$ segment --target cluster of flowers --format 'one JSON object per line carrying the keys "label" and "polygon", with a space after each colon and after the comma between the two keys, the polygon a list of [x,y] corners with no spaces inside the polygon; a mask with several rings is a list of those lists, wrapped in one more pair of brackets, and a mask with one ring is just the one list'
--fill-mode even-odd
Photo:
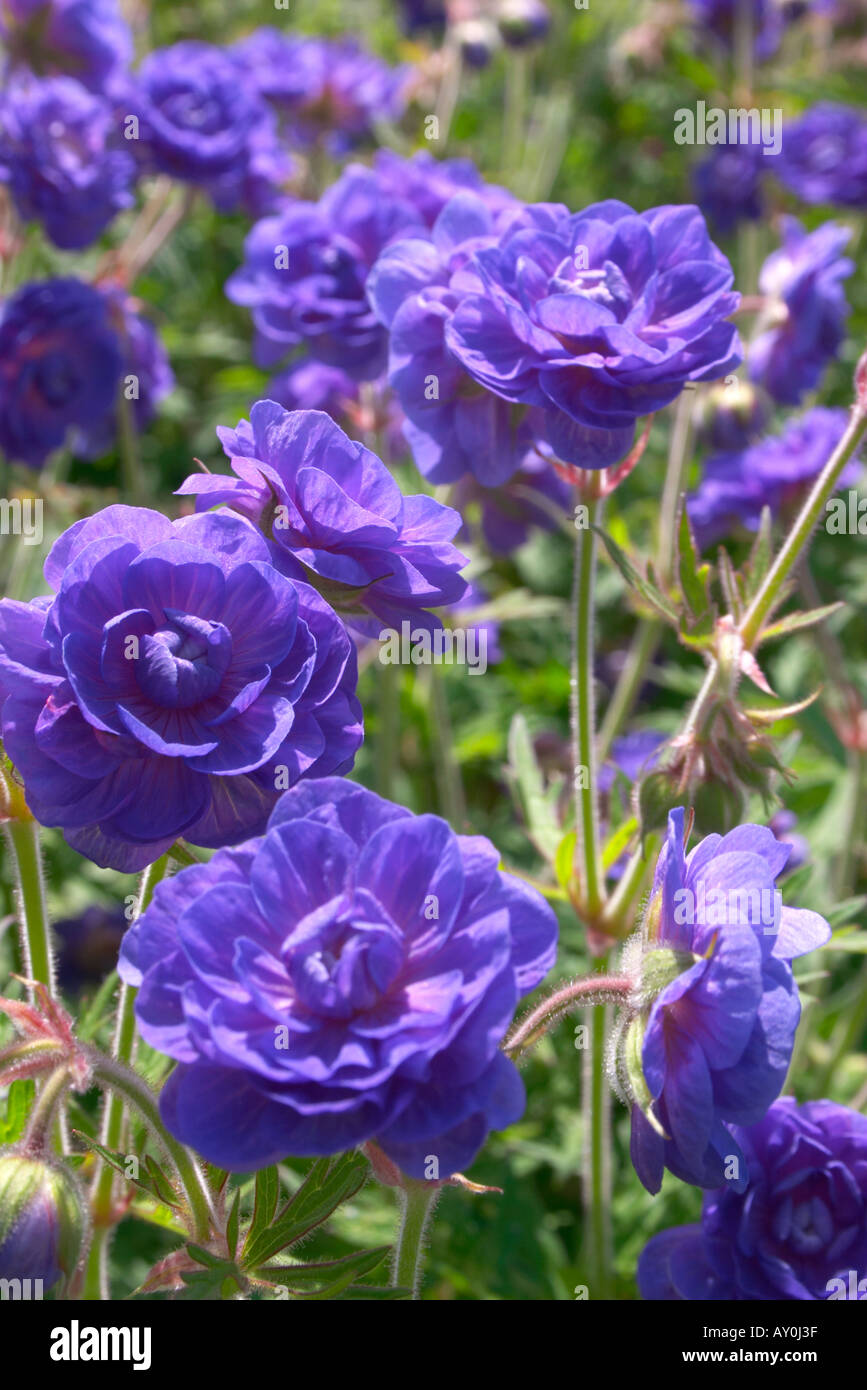
{"label": "cluster of flowers", "polygon": [[[352,42],[285,38],[279,31],[263,30],[225,50],[203,42],[184,42],[150,54],[132,71],[133,36],[115,0],[8,0],[0,11],[0,36],[5,56],[4,88],[0,104],[0,177],[21,220],[39,222],[47,237],[63,250],[81,250],[98,238],[118,214],[133,206],[137,181],[144,175],[161,174],[205,192],[221,210],[243,209],[257,217],[278,206],[296,169],[289,149],[321,141],[348,147],[370,134],[376,120],[397,118],[406,103],[408,71],[393,70]],[[0,308],[0,447],[11,460],[39,468],[53,450],[68,442],[85,458],[101,453],[110,445],[121,384],[141,429],[172,385],[171,371],[155,332],[117,285],[89,286],[64,277],[20,288]]]}
{"label": "cluster of flowers", "polygon": [[[785,120],[780,148],[774,151],[753,140],[719,144],[694,170],[696,198],[721,234],[730,231],[742,220],[758,221],[767,211],[764,190],[767,176],[773,174],[782,185],[808,204],[828,204],[861,209],[867,207],[867,120],[859,108],[834,101],[820,101],[795,120]],[[739,27],[747,20],[753,35],[754,56],[760,64],[776,56],[788,31],[818,16],[829,25],[844,17],[845,6],[838,0],[749,0],[745,6],[738,0],[690,0],[696,36],[704,48],[719,49],[728,58],[737,47]]]}
{"label": "cluster of flowers", "polygon": [[[97,864],[131,873],[183,840],[218,852],[163,884],[125,939],[120,961],[145,1039],[178,1063],[160,1098],[169,1129],[218,1166],[249,1172],[292,1154],[329,1154],[372,1141],[408,1176],[444,1180],[471,1161],[489,1133],[523,1113],[522,1079],[501,1046],[519,1002],[555,962],[556,920],[539,893],[501,870],[495,847],[344,781],[363,737],[354,637],[403,620],[433,627],[436,608],[466,598],[456,512],[426,495],[405,496],[377,454],[351,439],[321,405],[357,420],[371,394],[397,398],[389,426],[402,429],[424,477],[483,503],[483,529],[496,545],[516,544],[530,519],[522,490],[563,502],[562,465],[607,469],[631,453],[638,421],[673,402],[688,384],[722,379],[741,363],[732,269],[694,206],[636,210],[614,199],[574,212],[559,204],[524,205],[463,162],[379,153],[371,167],[352,164],[316,202],[284,198],[285,141],[346,149],[401,109],[407,79],[353,48],[262,31],[225,52],[196,42],[152,55],[131,75],[129,35],[111,0],[7,0],[1,14],[15,92],[1,118],[3,171],[20,211],[85,245],[127,201],[137,172],[158,170],[259,217],[227,294],[252,310],[258,363],[280,369],[271,394],[221,438],[232,475],[195,474],[180,486],[197,511],[174,523],[156,511],[115,505],[75,524],[56,541],[44,566],[49,596],[0,603],[0,728],[34,814]],[[773,894],[792,852],[770,829],[748,824],[684,853],[684,812],[672,812],[645,921],[625,965],[634,980],[613,1068],[632,1111],[632,1160],[645,1187],[657,1192],[664,1171],[711,1190],[700,1229],[664,1233],[646,1250],[640,1276],[647,1297],[812,1297],[864,1248],[864,1130],[837,1107],[779,1104],[801,1009],[790,961],[827,942],[830,928],[816,913],[784,907],[770,932],[754,906]],[[171,379],[157,340],[122,290],[60,279],[19,290],[0,316],[0,445],[36,466],[73,431],[81,451],[104,448],[121,382],[135,377],[141,422]],[[829,223],[809,235],[792,219],[761,277],[768,308],[748,360],[755,389],[784,404],[800,403],[839,348],[845,320],[846,231]],[[813,410],[776,440],[712,466],[693,518],[708,535],[725,510],[752,525],[763,502],[812,475],[843,427],[837,412]],[[700,903],[734,887],[747,903],[721,924],[701,907],[684,923],[680,895]],[[621,767],[646,765],[655,740],[615,752]],[[120,110],[137,118],[134,156],[116,138]]]}

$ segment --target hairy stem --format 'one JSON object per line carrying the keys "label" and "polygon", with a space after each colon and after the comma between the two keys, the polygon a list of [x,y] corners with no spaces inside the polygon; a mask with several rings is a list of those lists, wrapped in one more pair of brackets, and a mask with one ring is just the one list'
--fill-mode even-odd
{"label": "hairy stem", "polygon": [[399,1227],[395,1247],[392,1286],[412,1289],[412,1298],[418,1301],[422,1275],[424,1249],[427,1232],[439,1194],[440,1188],[436,1185],[422,1180],[404,1179],[404,1186],[396,1189],[401,1208]]}
{"label": "hairy stem", "polygon": [[31,981],[43,983],[53,996],[56,986],[39,837],[39,825],[32,819],[11,819],[5,827],[13,858],[19,899],[22,951],[25,973]]}
{"label": "hairy stem", "polygon": [[574,569],[571,602],[571,650],[570,716],[572,760],[576,809],[576,870],[580,891],[581,908],[592,921],[598,916],[604,899],[604,879],[599,838],[597,799],[593,649],[594,584],[597,547],[595,526],[601,518],[601,502],[587,491],[586,497],[579,487],[578,501],[587,507],[587,527],[575,527]]}
{"label": "hairy stem", "polygon": [[595,974],[560,988],[537,1006],[514,1028],[504,1045],[504,1051],[516,1056],[526,1051],[548,1031],[553,1024],[580,1006],[602,1004],[625,996],[631,990],[631,980],[626,976]]}
{"label": "hairy stem", "polygon": [[[587,1258],[591,1293],[594,1299],[605,1299],[611,1296],[613,1252],[611,1217],[612,1176],[611,1169],[610,1096],[606,1072],[607,1008],[601,1007],[592,1010],[590,1021],[590,1045],[585,1054],[583,1090],[584,1152],[585,1159],[583,1188]],[[607,967],[607,956],[599,960],[600,973]]]}

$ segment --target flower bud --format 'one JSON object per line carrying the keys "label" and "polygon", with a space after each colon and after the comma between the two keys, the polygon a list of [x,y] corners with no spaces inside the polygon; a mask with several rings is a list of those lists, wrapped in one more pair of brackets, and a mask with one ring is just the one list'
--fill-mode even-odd
{"label": "flower bud", "polygon": [[85,1247],[88,1224],[85,1201],[73,1174],[59,1165],[9,1152],[0,1156],[0,1278],[40,1280],[46,1290],[60,1279],[68,1280],[77,1267]]}
{"label": "flower bud", "polygon": [[550,27],[551,17],[546,5],[540,0],[503,0],[498,15],[498,27],[504,43],[509,47],[524,48],[544,39]]}
{"label": "flower bud", "polygon": [[764,393],[752,383],[734,377],[728,379],[727,383],[714,386],[702,400],[699,413],[698,428],[702,439],[710,449],[723,452],[741,451],[760,436],[770,417],[769,402]]}
{"label": "flower bud", "polygon": [[482,69],[488,65],[499,41],[496,27],[485,19],[467,19],[455,25],[452,31],[453,37],[459,46],[464,62],[470,67]]}

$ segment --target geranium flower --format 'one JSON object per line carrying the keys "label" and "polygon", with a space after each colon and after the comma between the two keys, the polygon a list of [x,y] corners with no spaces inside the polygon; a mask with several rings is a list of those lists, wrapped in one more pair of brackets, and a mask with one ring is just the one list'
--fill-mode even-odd
{"label": "geranium flower", "polygon": [[651,1300],[725,1300],[732,1301],[864,1299],[867,1284],[867,1117],[827,1099],[800,1105],[790,1096],[778,1100],[759,1123],[736,1134],[749,1166],[749,1184],[744,1192],[727,1183],[704,1197],[701,1222],[664,1231],[652,1238],[639,1259],[638,1282],[643,1298]]}
{"label": "geranium flower", "polygon": [[27,603],[0,601],[0,721],[4,746],[24,781],[28,805],[41,824],[61,827],[71,845],[101,865],[129,872],[149,864],[182,836],[195,844],[217,847],[260,832],[281,791],[301,778],[348,770],[362,738],[354,649],[339,619],[315,591],[276,572],[262,536],[243,518],[224,513],[171,521],[147,509],[113,506],[73,526],[58,539],[45,562],[45,577],[57,595]]}
{"label": "geranium flower", "polygon": [[538,892],[498,869],[498,853],[485,838],[457,836],[440,817],[411,813],[346,780],[330,779],[288,792],[275,809],[264,838],[218,854],[205,866],[191,867],[158,887],[152,904],[126,936],[120,967],[124,979],[138,986],[137,1017],[144,1038],[179,1062],[160,1096],[163,1119],[176,1136],[222,1167],[245,1171],[276,1163],[287,1155],[333,1154],[372,1139],[409,1176],[444,1179],[470,1163],[490,1131],[514,1123],[523,1111],[524,1093],[518,1071],[499,1048],[520,998],[538,984],[554,961],[557,922]]}

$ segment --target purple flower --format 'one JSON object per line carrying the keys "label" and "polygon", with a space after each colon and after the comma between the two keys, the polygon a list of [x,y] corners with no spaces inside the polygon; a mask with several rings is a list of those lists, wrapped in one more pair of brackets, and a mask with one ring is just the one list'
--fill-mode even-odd
{"label": "purple flower", "polygon": [[486,183],[472,161],[464,158],[436,159],[426,150],[417,150],[407,159],[390,149],[379,149],[374,156],[373,165],[381,188],[391,196],[400,197],[412,204],[428,228],[433,227],[444,208],[457,193],[466,192],[474,194],[494,212],[508,208],[517,209],[519,203],[505,187]]}
{"label": "purple flower", "polygon": [[638,1284],[643,1297],[648,1300],[807,1301],[865,1298],[867,1280],[867,1117],[826,1099],[799,1105],[791,1096],[778,1100],[758,1124],[736,1133],[749,1167],[749,1186],[742,1192],[731,1182],[704,1197],[701,1223],[662,1231],[647,1244],[638,1262]]}
{"label": "purple flower", "polygon": [[840,281],[852,273],[855,263],[839,254],[852,236],[848,228],[828,222],[809,234],[795,218],[783,217],[783,245],[764,262],[759,279],[760,290],[772,301],[770,325],[758,333],[749,350],[749,375],[782,404],[797,405],[805,393],[816,387],[826,366],[834,358],[843,340],[849,308]]}
{"label": "purple flower", "polygon": [[787,1074],[801,1008],[790,961],[828,942],[831,929],[817,913],[782,906],[773,884],[788,863],[790,847],[779,842],[768,827],[743,825],[723,836],[709,835],[684,857],[684,811],[676,810],[669,815],[668,834],[657,865],[651,899],[640,939],[627,947],[627,961],[640,977],[633,1010],[625,1024],[619,1076],[632,1100],[632,1159],[639,1177],[649,1192],[659,1191],[665,1166],[682,1180],[706,1187],[720,1186],[735,1170],[731,1160],[738,1159],[736,1191],[747,1184],[747,1160],[729,1126],[758,1124],[778,1094]]}
{"label": "purple flower", "polygon": [[812,107],[797,122],[786,124],[781,153],[772,165],[779,178],[807,203],[830,203],[861,208],[867,207],[867,119],[860,109],[824,101]]}
{"label": "purple flower", "polygon": [[120,968],[125,981],[141,986],[135,1009],[145,1040],[179,1062],[161,1094],[161,1114],[172,1133],[216,1164],[247,1172],[295,1155],[332,1154],[372,1140],[409,1176],[445,1178],[470,1164],[491,1129],[501,1129],[520,1118],[525,1099],[519,1073],[499,1048],[520,998],[537,985],[554,962],[557,923],[536,890],[498,870],[499,854],[485,838],[458,836],[436,815],[416,816],[356,785],[333,778],[283,796],[262,839],[216,855],[208,865],[189,868],[158,887],[152,904],[126,936]]}
{"label": "purple flower", "polygon": [[[689,499],[689,515],[700,547],[704,548],[723,538],[739,524],[754,532],[758,528],[764,507],[769,506],[776,517],[801,497],[807,484],[811,483],[831,456],[846,429],[847,415],[844,410],[815,407],[798,419],[790,419],[779,436],[767,438],[743,450],[713,455],[707,462],[698,491]],[[849,487],[857,478],[860,465],[854,458],[847,465],[838,483],[838,488]]]}
{"label": "purple flower", "polygon": [[[774,55],[779,47],[785,27],[785,18],[779,0],[748,0],[751,12],[750,17],[753,28],[755,55],[763,61]],[[738,9],[741,0],[690,0],[697,28],[705,30],[717,41],[730,48],[735,47]]]}
{"label": "purple flower", "polygon": [[330,415],[345,431],[383,438],[383,459],[397,458],[407,454],[403,434],[404,417],[384,377],[369,384],[369,391],[363,391],[362,385],[339,367],[330,367],[315,360],[303,360],[275,376],[268,383],[266,396],[289,410],[318,410]]}
{"label": "purple flower", "polygon": [[109,104],[72,78],[61,77],[35,81],[15,81],[6,92],[0,110],[0,175],[8,184],[20,218],[42,222],[48,237],[63,250],[81,249],[96,239],[119,211],[134,204],[133,189],[138,165],[119,137],[116,118]]}
{"label": "purple flower", "polygon": [[317,203],[293,201],[279,214],[256,223],[246,241],[244,265],[230,277],[225,290],[231,301],[252,309],[255,329],[255,355],[258,365],[274,366],[302,342],[314,358],[369,381],[384,369],[388,340],[365,296],[365,280],[378,255],[392,240],[421,225],[420,216],[407,200],[386,194],[373,170],[352,164]]}
{"label": "purple flower", "polygon": [[554,518],[557,508],[566,516],[573,498],[573,489],[545,458],[532,450],[524,458],[511,479],[497,487],[482,487],[469,473],[457,485],[455,501],[469,528],[468,514],[478,507],[481,532],[488,547],[497,554],[510,554],[526,542],[533,526],[552,531],[557,523]]}
{"label": "purple flower", "polygon": [[725,320],[738,305],[730,264],[710,239],[701,213],[694,207],[661,207],[639,214],[620,201],[605,201],[572,216],[562,209],[546,209],[533,226],[518,223],[472,257],[471,270],[481,282],[481,292],[471,288],[451,314],[444,333],[448,348],[471,377],[501,400],[539,408],[546,440],[560,460],[586,468],[602,468],[622,459],[631,447],[637,419],[673,402],[688,381],[713,380],[734,370],[742,358],[736,330]]}
{"label": "purple flower", "polygon": [[[165,349],[153,325],[137,311],[139,303],[118,286],[107,284],[99,287],[107,303],[110,318],[118,337],[122,354],[122,389],[129,406],[136,429],[142,433],[154,418],[159,402],[174,389],[175,379]],[[111,408],[101,419],[95,418],[75,435],[76,450],[85,458],[98,458],[111,450],[117,434],[118,420],[118,404],[113,402]]]}
{"label": "purple flower", "polygon": [[544,39],[551,28],[551,14],[543,0],[500,0],[497,15],[498,28],[505,44],[510,47],[519,48],[528,47]]}
{"label": "purple flower", "polygon": [[41,824],[62,827],[71,846],[101,865],[130,873],[157,858],[181,835],[194,843],[215,848],[261,832],[280,791],[302,778],[347,771],[362,737],[354,649],[339,619],[315,591],[276,572],[264,540],[246,520],[226,513],[171,521],[147,509],[113,506],[71,527],[54,543],[44,574],[56,597],[0,602],[0,716],[4,746],[23,779],[29,806]]}
{"label": "purple flower", "polygon": [[774,814],[769,823],[769,827],[777,839],[790,847],[790,857],[786,866],[786,872],[790,873],[810,860],[810,848],[806,839],[794,829],[798,822],[797,814],[786,808],[781,808]]}
{"label": "purple flower", "polygon": [[131,32],[121,14],[117,0],[3,0],[0,4],[0,36],[14,65],[22,64],[38,75],[71,74],[92,90],[99,90],[130,62],[133,46]]}
{"label": "purple flower", "polygon": [[14,460],[39,468],[53,451],[63,446],[71,430],[86,431],[114,410],[123,368],[122,346],[111,321],[106,296],[80,281],[70,278],[49,280],[22,287],[5,304],[0,315],[0,447]]}
{"label": "purple flower", "polygon": [[431,233],[414,231],[383,251],[367,282],[368,299],[389,331],[389,379],[407,419],[405,433],[420,471],[433,483],[454,482],[471,472],[482,485],[493,487],[505,482],[521,465],[535,441],[524,410],[518,410],[477,383],[453,350],[448,338],[448,325],[468,294],[484,288],[472,258],[479,247],[495,245],[499,228],[516,224],[543,225],[562,210],[543,207],[525,210],[515,203],[498,207],[469,189],[455,195],[437,217]]}
{"label": "purple flower", "polygon": [[408,34],[412,36],[429,29],[439,35],[445,27],[447,19],[445,0],[396,0],[402,14],[403,27]]}
{"label": "purple flower", "polygon": [[720,234],[725,235],[734,230],[743,220],[758,221],[763,216],[764,206],[761,190],[761,180],[766,167],[761,146],[750,144],[720,145],[693,170],[693,183],[696,199],[703,212],[712,222]]}
{"label": "purple flower", "polygon": [[236,44],[231,52],[255,90],[272,103],[282,116],[290,140],[299,146],[311,145],[322,139],[337,154],[372,136],[377,122],[398,120],[405,110],[408,68],[392,69],[352,39],[338,40],[286,36],[276,29],[265,27]]}
{"label": "purple flower", "polygon": [[147,166],[206,189],[220,208],[229,211],[241,204],[253,188],[253,200],[261,206],[263,174],[279,182],[290,175],[293,165],[279,150],[273,118],[258,94],[245,82],[242,68],[224,50],[200,41],[187,41],[150,53],[141,65],[130,103],[140,122],[140,141]]}
{"label": "purple flower", "polygon": [[83,1252],[88,1232],[87,1208],[77,1182],[67,1168],[21,1153],[7,1151],[0,1155],[0,1279],[40,1280],[46,1290],[63,1278],[65,1284],[73,1275]]}
{"label": "purple flower", "polygon": [[406,616],[433,623],[426,609],[458,601],[467,587],[458,570],[467,562],[450,542],[462,522],[457,513],[425,495],[404,496],[384,464],[369,449],[350,440],[330,417],[318,411],[287,412],[273,401],[261,401],[252,406],[250,422],[241,420],[236,431],[218,430],[236,477],[208,474],[193,474],[178,490],[181,495],[196,495],[198,510],[227,503],[262,528],[271,541],[274,562],[283,572],[316,585],[340,609],[375,633],[380,629],[369,621],[370,614],[389,625],[399,624]]}
{"label": "purple flower", "polygon": [[654,730],[636,730],[613,740],[609,757],[597,773],[600,792],[605,795],[611,790],[619,773],[630,783],[637,781],[656,765],[662,746],[666,741],[666,735]]}
{"label": "purple flower", "polygon": [[94,982],[99,983],[116,967],[121,941],[129,923],[123,906],[108,907],[94,904],[85,909],[78,917],[53,922],[52,930],[58,946],[57,969],[60,986],[64,992],[77,993]]}

